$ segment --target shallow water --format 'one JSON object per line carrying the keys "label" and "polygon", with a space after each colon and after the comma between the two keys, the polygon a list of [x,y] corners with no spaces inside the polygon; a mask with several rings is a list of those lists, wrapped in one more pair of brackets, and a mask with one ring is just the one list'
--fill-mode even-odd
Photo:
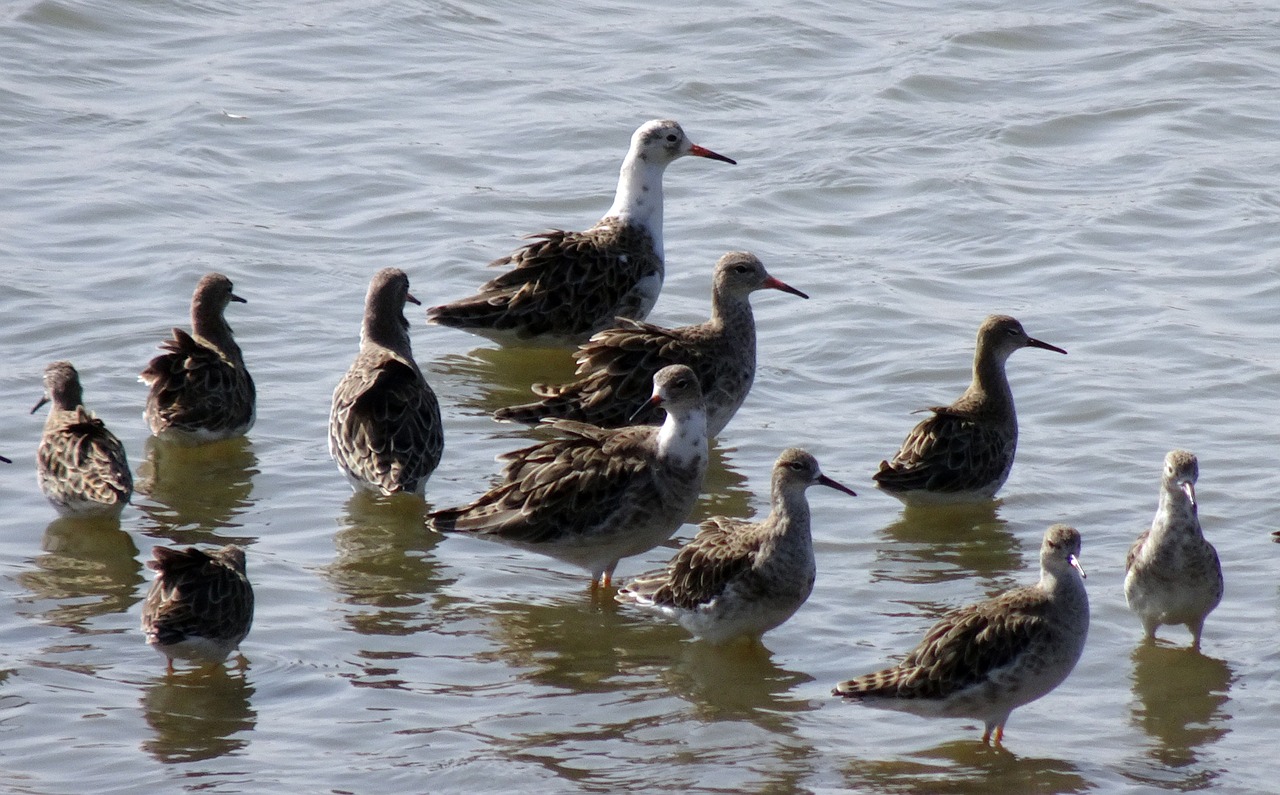
{"label": "shallow water", "polygon": [[[16,792],[618,791],[1143,792],[1161,789],[1270,792],[1277,703],[1274,422],[1267,419],[1280,395],[1276,118],[1280,118],[1280,19],[1267,4],[1021,3],[802,2],[718,11],[680,4],[628,4],[587,11],[574,4],[352,2],[25,2],[0,10],[0,219],[1,453],[15,460],[0,473],[0,789]],[[651,319],[672,326],[706,317],[711,265],[727,249],[754,250],[778,277],[813,296],[756,295],[761,364],[753,395],[717,441],[699,517],[765,512],[770,464],[784,446],[804,445],[859,498],[812,490],[819,579],[811,601],[757,650],[707,648],[673,627],[588,595],[583,573],[510,548],[422,533],[419,504],[353,498],[324,449],[329,394],[355,353],[364,288],[378,267],[404,267],[425,305],[466,296],[524,233],[590,224],[608,206],[630,131],[649,117],[679,118],[692,139],[740,162],[678,161],[666,174],[667,285]],[[1084,657],[1064,686],[1012,715],[1004,752],[982,747],[973,721],[933,721],[833,702],[831,685],[904,653],[939,612],[1032,578],[1042,530],[1060,520],[1082,529],[1093,622]],[[1022,429],[1018,461],[996,507],[969,511],[907,511],[871,487],[870,474],[918,418],[910,411],[953,399],[966,385],[976,325],[990,312],[1009,312],[1069,356],[1020,351],[1009,363]],[[191,453],[148,442],[137,375],[171,325],[185,325],[191,287],[207,270],[226,272],[249,302],[228,311],[259,388],[259,422],[247,439]],[[427,499],[441,507],[475,496],[497,468],[492,458],[531,437],[486,415],[572,370],[563,351],[505,350],[458,331],[427,326],[411,306],[415,350],[444,406],[448,447]],[[1120,590],[1125,551],[1154,511],[1163,453],[1177,446],[1199,454],[1201,518],[1222,559],[1228,588],[1196,655],[1179,627],[1147,647]],[[259,605],[242,666],[168,676],[136,628],[153,544],[244,543]],[[122,437],[145,489],[116,525],[58,521],[33,482],[41,370],[60,357],[81,369],[88,404]],[[663,563],[661,548],[619,567],[623,578]]]}

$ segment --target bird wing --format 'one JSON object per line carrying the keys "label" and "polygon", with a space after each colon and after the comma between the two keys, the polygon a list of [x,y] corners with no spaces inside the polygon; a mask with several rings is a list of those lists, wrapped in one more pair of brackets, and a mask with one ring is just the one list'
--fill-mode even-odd
{"label": "bird wing", "polygon": [[253,593],[246,577],[226,564],[197,549],[173,550],[161,547],[156,550],[158,560],[148,561],[148,567],[160,572],[145,600],[143,614],[143,629],[163,644],[176,643],[193,636],[221,639],[235,638],[248,630],[253,614]]}
{"label": "bird wing", "polygon": [[1047,603],[1033,589],[1019,588],[992,599],[951,611],[936,622],[923,639],[897,666],[840,683],[835,692],[848,696],[884,696],[900,698],[938,699],[988,680],[993,673],[1010,664],[1028,647],[1052,630],[1042,614]]}
{"label": "bird wing", "polygon": [[548,333],[587,334],[617,315],[635,315],[637,307],[628,307],[626,299],[640,280],[653,273],[662,274],[662,264],[646,231],[617,222],[600,224],[582,233],[554,230],[531,236],[532,242],[489,265],[511,269],[484,284],[476,295],[428,310],[431,320],[449,326],[518,329],[522,335],[534,336]]}
{"label": "bird wing", "polygon": [[639,576],[625,588],[646,603],[692,609],[707,604],[717,598],[733,580],[752,568],[759,550],[759,542],[740,532],[746,523],[726,517],[712,517],[701,524],[697,536],[682,548],[664,569]]}
{"label": "bird wing", "polygon": [[222,356],[217,350],[203,345],[182,329],[174,328],[171,339],[163,341],[159,347],[165,352],[153,358],[141,374],[141,380],[149,385],[148,408],[169,426],[190,430],[224,427],[236,427],[246,424],[253,412],[255,393],[253,381],[245,370]]}
{"label": "bird wing", "polygon": [[80,407],[78,419],[65,430],[69,438],[74,440],[73,464],[62,473],[62,477],[75,477],[79,479],[76,491],[89,497],[95,502],[112,503],[129,497],[133,487],[132,477],[122,443],[102,422]]}
{"label": "bird wing", "polygon": [[376,364],[369,366],[354,365],[335,391],[335,404],[331,419],[331,441],[352,473],[367,482],[376,484],[385,494],[416,490],[420,481],[430,475],[438,464],[443,448],[443,434],[438,400],[418,369],[394,356],[386,355]]}
{"label": "bird wing", "polygon": [[1139,554],[1149,538],[1151,531],[1149,527],[1142,532],[1131,546],[1127,554],[1125,566],[1126,575],[1132,568]]}
{"label": "bird wing", "polygon": [[621,427],[632,424],[661,424],[666,412],[658,407],[644,407],[652,392],[652,376],[665,366],[676,364],[695,365],[699,356],[680,335],[678,331],[624,318],[617,318],[618,325],[596,334],[576,352],[578,380],[562,385],[533,384],[532,390],[542,400],[496,411],[495,418],[533,423],[542,418],[557,417],[575,420],[609,428]]}
{"label": "bird wing", "polygon": [[873,477],[877,484],[899,491],[926,489],[931,491],[954,492],[976,489],[998,478],[1003,472],[1006,460],[1007,440],[995,429],[987,425],[950,412],[946,407],[931,407],[933,414],[915,426],[892,461],[883,462]]}
{"label": "bird wing", "polygon": [[539,543],[576,534],[587,535],[602,527],[617,524],[626,513],[640,508],[627,495],[641,479],[651,478],[642,445],[651,429],[629,428],[610,431],[559,419],[549,424],[566,435],[506,454],[499,459],[507,462],[500,483],[469,505],[431,513],[427,525],[441,532],[467,532],[489,535],[524,543]]}

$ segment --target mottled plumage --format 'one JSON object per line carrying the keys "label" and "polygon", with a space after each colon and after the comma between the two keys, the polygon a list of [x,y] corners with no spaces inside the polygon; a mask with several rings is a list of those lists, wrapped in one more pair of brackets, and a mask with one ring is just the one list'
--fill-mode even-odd
{"label": "mottled plumage", "polygon": [[359,354],[334,391],[329,424],[329,448],[332,456],[355,489],[386,495],[401,493],[423,494],[427,480],[439,463],[444,446],[442,422],[437,399],[414,359],[404,312],[405,302],[420,303],[409,292],[409,279],[403,271],[387,267],[375,274],[367,293]]}
{"label": "mottled plumage", "polygon": [[241,351],[223,314],[229,302],[246,302],[233,293],[232,282],[223,274],[211,273],[202,278],[195,289],[191,304],[192,334],[174,327],[171,338],[159,344],[164,353],[152,359],[139,378],[150,387],[144,415],[152,433],[159,438],[185,444],[200,444],[244,435],[254,425],[256,395],[253,381],[245,366]]}
{"label": "mottled plumage", "polygon": [[246,575],[244,550],[233,544],[220,549],[203,551],[194,547],[183,549],[153,547],[153,559],[146,565],[157,573],[143,604],[141,627],[148,643],[168,658],[168,670],[173,671],[173,659],[193,660],[203,665],[223,662],[248,634],[252,623],[254,607],[254,593]]}
{"label": "mottled plumage", "polygon": [[1191,452],[1174,449],[1166,455],[1158,507],[1150,528],[1142,532],[1127,555],[1124,589],[1128,605],[1141,619],[1147,638],[1153,640],[1158,626],[1184,624],[1192,634],[1194,648],[1199,648],[1205,618],[1221,601],[1224,584],[1219,558],[1214,547],[1204,538],[1198,517],[1195,486],[1198,476],[1198,460]]}
{"label": "mottled plumage", "polygon": [[568,420],[551,420],[546,423],[561,436],[500,456],[506,463],[500,483],[470,505],[438,511],[430,515],[427,526],[440,532],[464,532],[537,551],[589,570],[594,582],[608,587],[619,559],[647,551],[669,539],[688,516],[700,492],[708,458],[704,407],[695,374],[685,366],[675,364],[656,373],[652,401],[668,410],[667,419],[659,429],[645,425],[610,430]]}
{"label": "mottled plumage", "polygon": [[1041,578],[1037,584],[1008,590],[996,597],[948,612],[928,631],[919,645],[898,665],[840,683],[832,692],[874,707],[899,710],[925,716],[974,718],[985,722],[984,743],[993,735],[997,746],[1002,740],[1004,727],[1012,710],[1046,695],[1068,677],[1083,651],[1089,623],[1088,600],[1079,563],[1080,535],[1074,528],[1059,524],[1046,531],[1040,554]]}
{"label": "mottled plumage", "polygon": [[534,241],[489,265],[511,269],[483,285],[476,295],[428,310],[429,322],[468,330],[501,341],[536,339],[543,341],[580,343],[595,332],[612,325],[617,317],[644,320],[657,299],[664,277],[662,175],[668,164],[689,154],[731,163],[735,162],[690,142],[677,122],[655,119],[637,129],[622,165],[614,203],[600,222],[584,232],[551,231],[531,236]]}
{"label": "mottled plumage", "polygon": [[118,516],[132,496],[133,482],[124,447],[120,441],[103,423],[84,407],[79,375],[69,361],[58,361],[47,365],[44,374],[45,396],[31,409],[32,414],[46,403],[52,402],[37,453],[37,477],[42,492],[62,516]]}
{"label": "mottled plumage", "polygon": [[811,595],[816,573],[810,525],[810,512],[805,492],[810,485],[821,484],[855,496],[853,491],[822,474],[815,458],[804,450],[791,448],[784,451],[773,466],[771,513],[762,521],[754,523],[718,516],[703,522],[695,539],[683,546],[664,569],[641,575],[619,591],[616,599],[652,609],[674,619],[694,635],[715,644],[741,637],[757,638],[788,620]]}
{"label": "mottled plumage", "polygon": [[1020,323],[1013,317],[994,315],[987,318],[978,330],[971,385],[951,406],[928,408],[934,414],[915,426],[891,461],[883,461],[873,477],[878,487],[909,505],[982,501],[991,499],[1008,478],[1015,456],[1018,430],[1013,398],[1005,372],[1006,361],[1013,352],[1025,347],[1034,347],[1066,354],[1062,349],[1028,336]]}
{"label": "mottled plumage", "polygon": [[707,412],[708,437],[718,435],[745,400],[754,379],[756,363],[756,329],[749,298],[755,290],[774,289],[807,298],[805,294],[770,276],[758,258],[747,252],[729,252],[717,262],[713,279],[711,319],[704,323],[670,329],[632,320],[620,319],[618,326],[597,333],[576,353],[578,380],[561,386],[535,384],[532,388],[542,401],[497,410],[495,419],[532,423],[544,418],[564,418],[611,428],[634,424],[661,424],[665,413],[656,408],[644,409],[654,374],[663,367],[680,363],[690,367],[699,377]]}

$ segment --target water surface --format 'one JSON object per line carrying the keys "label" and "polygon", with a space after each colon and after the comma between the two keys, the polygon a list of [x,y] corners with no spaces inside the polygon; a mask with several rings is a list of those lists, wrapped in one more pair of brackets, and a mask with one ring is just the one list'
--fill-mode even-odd
{"label": "water surface", "polygon": [[[586,9],[575,3],[139,2],[23,1],[0,11],[0,274],[0,452],[15,460],[0,473],[0,788],[16,792],[720,791],[1013,792],[1271,791],[1278,686],[1274,408],[1280,396],[1279,225],[1280,18],[1265,4],[899,2],[751,4],[723,10],[663,2]],[[652,117],[678,118],[693,139],[740,162],[679,161],[666,174],[667,285],[651,319],[672,326],[706,317],[712,264],[727,249],[748,249],[812,300],[757,294],[760,369],[753,395],[717,441],[700,516],[765,512],[770,464],[784,446],[804,445],[859,498],[813,490],[819,580],[809,604],[754,651],[690,643],[683,631],[589,595],[583,573],[503,546],[424,535],[418,505],[353,497],[324,449],[329,394],[355,353],[364,289],[378,267],[403,267],[426,305],[466,296],[488,275],[482,265],[545,227],[585,228],[608,207],[630,131]],[[1075,674],[1049,697],[1013,713],[1005,752],[982,747],[973,721],[932,721],[833,702],[831,685],[903,654],[939,612],[1032,579],[1042,531],[1059,520],[1081,528],[1094,623]],[[1017,464],[998,504],[978,511],[906,512],[869,479],[926,406],[951,401],[966,385],[975,328],[991,312],[1009,313],[1069,356],[1020,351],[1009,364],[1023,429]],[[171,326],[185,324],[191,288],[209,270],[227,273],[248,301],[229,314],[259,388],[259,422],[247,439],[192,453],[148,442],[137,375]],[[492,456],[528,442],[529,430],[492,423],[487,413],[572,370],[564,351],[503,350],[469,334],[433,327],[411,306],[415,350],[444,406],[448,445],[427,502],[444,506],[478,495],[496,468]],[[1179,627],[1148,647],[1121,594],[1124,553],[1154,511],[1163,453],[1176,446],[1199,454],[1201,517],[1222,558],[1228,587],[1196,655]],[[246,544],[259,607],[242,666],[168,676],[136,628],[153,544]],[[33,482],[41,370],[62,357],[81,369],[88,404],[122,437],[144,489],[116,525],[58,521]],[[661,548],[619,567],[622,579],[665,562]]]}

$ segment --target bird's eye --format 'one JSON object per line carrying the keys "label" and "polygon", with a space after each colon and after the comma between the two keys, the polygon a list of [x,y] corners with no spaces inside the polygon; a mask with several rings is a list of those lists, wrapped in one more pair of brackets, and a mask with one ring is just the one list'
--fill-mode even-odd
{"label": "bird's eye", "polygon": [[668,133],[667,138],[668,142],[674,143],[678,140],[678,136],[673,133]]}
{"label": "bird's eye", "polygon": [[741,274],[745,274],[748,272],[748,268],[744,265],[739,265],[735,267],[735,272]]}

